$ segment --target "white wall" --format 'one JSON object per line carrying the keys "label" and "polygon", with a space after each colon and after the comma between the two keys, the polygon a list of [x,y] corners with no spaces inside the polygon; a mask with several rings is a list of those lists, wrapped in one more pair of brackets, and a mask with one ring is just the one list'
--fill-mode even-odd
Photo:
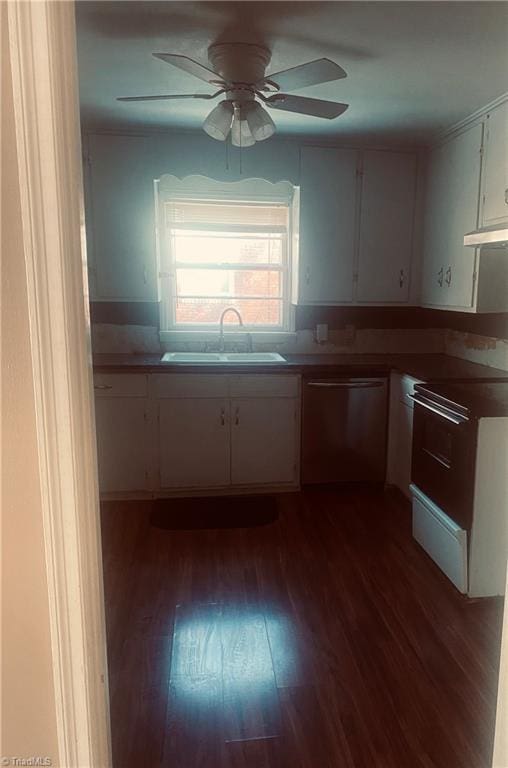
{"label": "white wall", "polygon": [[0,755],[27,757],[51,757],[53,767],[58,764],[55,703],[54,698],[45,559],[41,511],[29,334],[25,267],[23,254],[17,160],[14,150],[15,144],[11,80],[6,22],[6,3],[1,3],[2,36],[2,96],[1,119],[2,143],[2,264],[1,287],[2,355],[1,373],[2,459],[2,702]]}

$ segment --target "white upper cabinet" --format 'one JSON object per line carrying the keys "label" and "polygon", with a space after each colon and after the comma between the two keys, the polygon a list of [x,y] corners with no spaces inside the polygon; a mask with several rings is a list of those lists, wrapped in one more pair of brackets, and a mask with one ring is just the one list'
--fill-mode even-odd
{"label": "white upper cabinet", "polygon": [[413,154],[375,151],[366,151],[363,156],[360,214],[357,298],[358,302],[408,302],[412,246],[416,177],[416,158]]}
{"label": "white upper cabinet", "polygon": [[301,304],[335,304],[351,302],[353,298],[353,286],[355,231],[357,152],[353,150],[304,146],[301,151],[300,245],[297,301]]}
{"label": "white upper cabinet", "polygon": [[116,136],[114,140],[102,141],[96,137],[90,139],[86,162],[85,175],[87,197],[87,251],[90,264],[90,287],[92,300],[125,301],[157,301],[153,181],[153,176],[146,172],[144,155],[139,150],[139,143],[136,137]]}
{"label": "white upper cabinet", "polygon": [[475,301],[476,253],[474,248],[463,247],[464,234],[476,228],[478,223],[479,198],[483,125],[477,124],[430,151],[427,178],[422,275],[422,302],[424,306],[443,306],[472,311]]}
{"label": "white upper cabinet", "polygon": [[490,112],[487,116],[485,134],[484,161],[483,189],[482,226],[486,227],[504,223],[508,221],[508,102],[506,102]]}
{"label": "white upper cabinet", "polygon": [[502,223],[506,178],[506,110],[506,104],[490,113],[484,124],[477,123],[430,152],[428,160],[422,275],[422,305],[471,312],[508,312],[508,260],[505,249],[483,247],[479,249],[463,246],[464,234],[477,228],[479,224],[479,210],[483,209],[483,227]]}

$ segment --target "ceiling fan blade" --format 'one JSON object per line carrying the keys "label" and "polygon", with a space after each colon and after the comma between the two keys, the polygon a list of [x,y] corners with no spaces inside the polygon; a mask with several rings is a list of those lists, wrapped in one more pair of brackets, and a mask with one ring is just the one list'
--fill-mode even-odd
{"label": "ceiling fan blade", "polygon": [[337,117],[346,111],[349,105],[342,103],[285,94],[278,93],[263,100],[265,104],[270,107],[291,112],[299,113],[322,118],[331,119]]}
{"label": "ceiling fan blade", "polygon": [[266,79],[273,81],[283,90],[294,90],[317,84],[339,79],[347,77],[347,73],[338,65],[325,57],[289,69],[268,75]]}
{"label": "ceiling fan blade", "polygon": [[137,96],[119,97],[115,100],[128,102],[131,101],[147,101],[181,99],[204,99],[209,100],[214,98],[224,92],[224,89],[221,89],[212,94],[183,94],[161,95]]}
{"label": "ceiling fan blade", "polygon": [[221,76],[217,73],[188,57],[182,55],[163,53],[152,53],[153,56],[182,70],[208,83],[222,82]]}

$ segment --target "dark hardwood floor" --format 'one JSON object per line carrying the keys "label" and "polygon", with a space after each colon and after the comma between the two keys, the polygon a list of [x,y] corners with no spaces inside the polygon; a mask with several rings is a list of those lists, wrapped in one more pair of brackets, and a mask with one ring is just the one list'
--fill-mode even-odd
{"label": "dark hardwood floor", "polygon": [[151,524],[153,505],[148,502],[103,503],[103,543],[114,768],[435,768],[489,768],[492,748],[502,607],[501,599],[470,601],[460,595],[411,538],[409,505],[398,495],[366,489],[316,489],[277,497],[278,520],[260,527],[193,530],[166,530]]}

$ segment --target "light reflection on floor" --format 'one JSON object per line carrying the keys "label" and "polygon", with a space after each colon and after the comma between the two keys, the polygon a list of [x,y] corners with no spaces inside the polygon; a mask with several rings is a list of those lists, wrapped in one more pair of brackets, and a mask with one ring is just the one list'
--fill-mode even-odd
{"label": "light reflection on floor", "polygon": [[275,685],[275,670],[278,677],[286,677],[298,662],[293,640],[294,634],[290,619],[280,612],[264,611],[255,606],[220,603],[190,603],[177,606],[176,610],[171,661],[170,680],[174,690],[183,695],[198,699],[202,696],[208,699],[210,687],[219,685],[222,689],[238,691]]}

